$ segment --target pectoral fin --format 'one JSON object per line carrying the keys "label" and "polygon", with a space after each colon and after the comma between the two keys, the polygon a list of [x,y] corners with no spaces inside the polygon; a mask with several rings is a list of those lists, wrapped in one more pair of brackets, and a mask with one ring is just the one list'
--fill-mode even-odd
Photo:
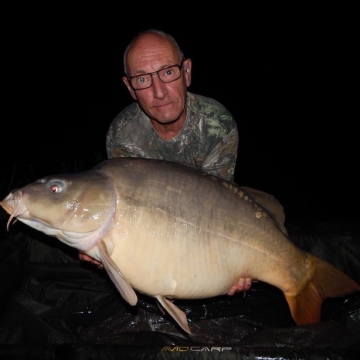
{"label": "pectoral fin", "polygon": [[99,249],[101,257],[101,261],[110,278],[121,295],[130,305],[135,306],[138,300],[135,292],[128,281],[125,279],[115,263],[110,257],[107,252],[106,245],[102,242],[99,243]]}
{"label": "pectoral fin", "polygon": [[191,334],[191,331],[188,325],[187,319],[185,313],[176,306],[169,300],[167,299],[163,296],[157,295],[156,298],[166,311],[170,314],[183,330],[187,332],[189,334]]}

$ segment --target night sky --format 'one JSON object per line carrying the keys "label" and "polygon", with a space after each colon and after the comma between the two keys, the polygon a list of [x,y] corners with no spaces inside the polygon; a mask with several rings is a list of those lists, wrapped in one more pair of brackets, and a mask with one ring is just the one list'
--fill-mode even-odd
{"label": "night sky", "polygon": [[[184,52],[193,62],[193,82],[189,91],[217,99],[231,111],[238,124],[240,140],[235,182],[272,193],[283,203],[287,215],[311,220],[340,221],[358,221],[357,192],[359,159],[358,132],[354,129],[358,118],[355,73],[358,67],[357,55],[358,39],[355,35],[355,23],[350,17],[352,11],[338,14],[335,8],[330,15],[320,11],[299,16],[292,12],[277,16],[253,15],[250,21],[245,14],[230,20],[204,19],[201,23],[184,19],[180,22],[151,19],[138,25],[126,26],[119,20],[127,15],[95,17],[53,18],[52,16],[20,19],[10,28],[3,47],[5,62],[4,70],[1,158],[3,169],[0,178],[1,199],[13,188],[52,173],[86,169],[105,157],[105,137],[109,124],[119,111],[132,101],[122,81],[122,54],[126,45],[137,32],[152,27],[170,32],[178,41]],[[128,16],[128,20],[141,20],[141,18]]]}

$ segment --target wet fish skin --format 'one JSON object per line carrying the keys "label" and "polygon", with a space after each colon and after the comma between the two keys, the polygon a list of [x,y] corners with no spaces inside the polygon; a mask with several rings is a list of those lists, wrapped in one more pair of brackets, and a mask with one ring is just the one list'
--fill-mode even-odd
{"label": "wet fish skin", "polygon": [[10,215],[9,224],[14,218],[67,244],[78,249],[102,262],[114,285],[129,304],[136,305],[137,297],[135,290],[156,298],[186,332],[191,333],[185,314],[170,299],[200,299],[226,294],[229,288],[242,276],[266,282],[281,289],[289,305],[292,316],[298,325],[320,321],[321,305],[324,298],[343,296],[360,290],[360,285],[332,265],[300,249],[291,242],[281,224],[245,190],[236,185],[188,166],[164,161],[135,158],[118,158],[105,161],[86,172],[49,176],[11,192],[0,204]]}

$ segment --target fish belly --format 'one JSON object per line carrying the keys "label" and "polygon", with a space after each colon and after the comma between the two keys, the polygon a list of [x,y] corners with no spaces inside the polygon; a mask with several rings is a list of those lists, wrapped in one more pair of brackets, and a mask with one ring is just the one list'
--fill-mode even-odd
{"label": "fish belly", "polygon": [[[254,279],[262,280],[285,289],[294,286],[294,270],[290,268],[290,253],[289,249],[274,248],[271,244],[271,239],[258,239],[256,231],[250,231],[251,227],[245,231],[240,227],[235,231],[227,231],[225,227],[201,227],[194,217],[192,222],[179,217],[164,216],[163,211],[147,213],[137,208],[126,221],[122,217],[106,242],[109,246],[109,252],[111,257],[133,288],[150,296],[163,295],[168,297],[193,299],[204,298],[226,294],[232,285],[241,277],[250,277]],[[293,255],[299,258],[299,254],[290,247]],[[265,240],[269,240],[270,244],[264,247]],[[301,278],[304,274],[300,274],[295,276]],[[304,260],[300,255],[300,262]]]}

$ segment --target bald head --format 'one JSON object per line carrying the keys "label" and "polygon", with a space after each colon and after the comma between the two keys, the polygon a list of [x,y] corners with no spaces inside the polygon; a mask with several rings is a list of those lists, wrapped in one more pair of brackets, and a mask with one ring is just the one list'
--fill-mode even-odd
{"label": "bald head", "polygon": [[172,36],[162,31],[151,29],[140,33],[132,40],[125,50],[123,59],[124,71],[127,76],[134,76],[132,64],[136,63],[137,64],[148,61],[154,58],[172,58],[174,63],[180,62],[184,57],[183,53],[178,44]]}

